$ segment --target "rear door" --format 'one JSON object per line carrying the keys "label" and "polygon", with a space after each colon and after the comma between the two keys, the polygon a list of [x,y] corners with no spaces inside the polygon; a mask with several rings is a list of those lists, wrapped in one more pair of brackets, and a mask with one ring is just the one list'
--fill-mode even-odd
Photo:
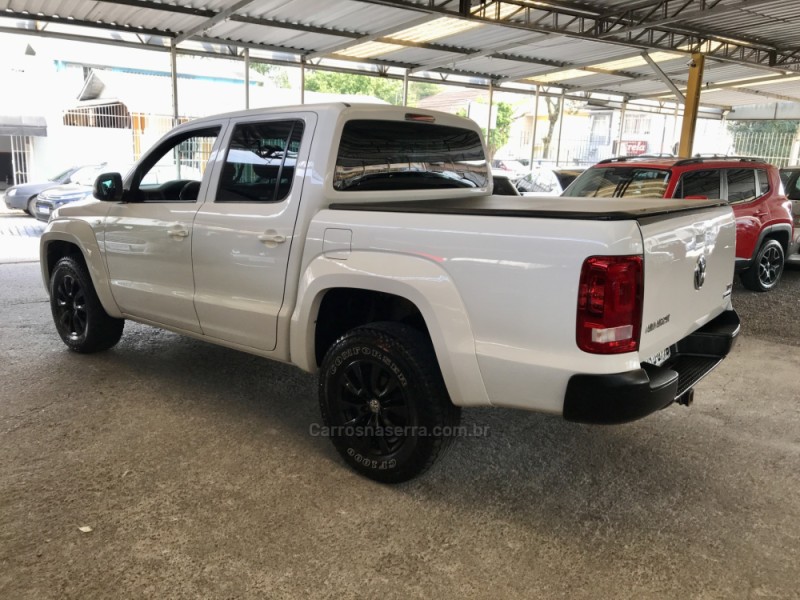
{"label": "rear door", "polygon": [[303,177],[317,116],[311,112],[290,115],[278,115],[270,119],[252,118],[231,122],[215,176],[215,185],[194,219],[193,254],[195,291],[194,305],[204,334],[227,342],[267,351],[276,348],[278,314],[283,302],[286,274],[302,190]]}
{"label": "rear door", "polygon": [[736,258],[750,260],[754,255],[760,234],[769,219],[769,210],[765,200],[769,191],[769,184],[765,170],[762,178],[757,178],[757,170],[752,168],[729,169],[725,170],[726,198],[733,209],[736,217],[737,239]]}

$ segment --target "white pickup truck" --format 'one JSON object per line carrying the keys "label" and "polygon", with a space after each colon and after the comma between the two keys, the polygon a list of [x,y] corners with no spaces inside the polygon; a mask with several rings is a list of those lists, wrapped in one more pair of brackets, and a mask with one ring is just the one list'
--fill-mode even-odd
{"label": "white pickup truck", "polygon": [[339,103],[232,113],[181,124],[155,145],[126,176],[104,173],[94,184],[95,199],[57,209],[41,239],[41,267],[57,331],[67,347],[78,352],[104,351],[119,342],[126,318],[295,365],[318,376],[323,423],[317,431],[329,436],[345,461],[362,474],[383,482],[404,481],[425,471],[455,436],[460,435],[460,406],[503,406],[548,413],[583,423],[619,423],[637,419],[675,402],[689,404],[693,386],[728,354],[739,331],[739,319],[731,307],[735,230],[731,209],[715,201],[495,197],[479,128],[471,121],[446,114],[407,108]]}

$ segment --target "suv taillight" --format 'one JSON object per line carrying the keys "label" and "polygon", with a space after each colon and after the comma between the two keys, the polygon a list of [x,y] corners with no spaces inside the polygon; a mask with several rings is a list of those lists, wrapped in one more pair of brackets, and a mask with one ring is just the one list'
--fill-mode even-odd
{"label": "suv taillight", "polygon": [[613,354],[637,351],[641,327],[643,296],[643,264],[642,255],[624,256],[596,256],[587,258],[582,265],[579,287],[576,338],[578,347],[585,352],[599,354]]}

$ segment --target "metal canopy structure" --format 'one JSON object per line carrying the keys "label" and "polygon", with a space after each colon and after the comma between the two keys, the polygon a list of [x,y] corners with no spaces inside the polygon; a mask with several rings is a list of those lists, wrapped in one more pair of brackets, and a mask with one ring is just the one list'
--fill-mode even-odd
{"label": "metal canopy structure", "polygon": [[351,71],[415,81],[446,82],[492,89],[589,99],[602,97],[623,102],[639,101],[676,106],[683,103],[688,78],[687,62],[695,52],[706,56],[701,101],[708,112],[720,113],[737,106],[774,101],[800,102],[800,5],[797,0],[501,0],[237,0],[170,0],[0,0],[0,33],[21,33],[93,41],[170,52],[179,53],[232,57],[308,68]]}

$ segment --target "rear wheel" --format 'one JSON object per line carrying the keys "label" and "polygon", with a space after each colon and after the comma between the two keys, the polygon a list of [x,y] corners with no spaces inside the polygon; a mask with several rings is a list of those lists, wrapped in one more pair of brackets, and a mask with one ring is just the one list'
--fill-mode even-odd
{"label": "rear wheel", "polygon": [[326,431],[340,455],[356,471],[374,480],[387,483],[396,483],[408,480],[425,472],[452,442],[460,417],[460,409],[452,404],[447,393],[430,340],[420,332],[408,326],[395,323],[375,323],[354,329],[338,340],[328,351],[321,366],[319,387],[321,412]]}
{"label": "rear wheel", "polygon": [[91,353],[106,350],[112,347],[121,339],[125,320],[111,317],[105,311],[98,298],[86,267],[79,261],[69,256],[60,259],[55,265],[50,280],[50,303],[55,326],[62,340],[71,350],[82,353]]}
{"label": "rear wheel", "polygon": [[771,239],[766,241],[760,248],[751,267],[741,273],[741,280],[744,286],[752,291],[765,292],[777,286],[784,268],[784,253],[782,245],[776,240]]}

